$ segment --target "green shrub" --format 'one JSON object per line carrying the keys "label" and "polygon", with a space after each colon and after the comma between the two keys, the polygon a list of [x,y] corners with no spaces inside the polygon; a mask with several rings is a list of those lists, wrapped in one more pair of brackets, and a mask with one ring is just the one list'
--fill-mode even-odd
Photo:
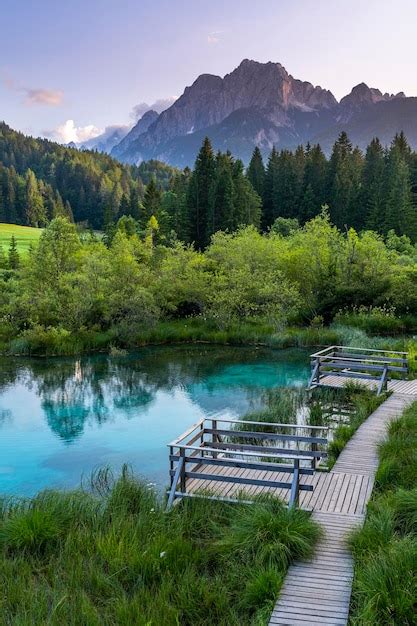
{"label": "green shrub", "polygon": [[307,513],[298,509],[288,509],[277,501],[269,500],[260,500],[254,507],[248,506],[237,509],[226,536],[218,541],[218,545],[223,550],[228,558],[236,558],[243,562],[254,561],[262,567],[284,569],[295,559],[307,558],[311,556],[316,542],[320,535],[320,527],[312,521]]}
{"label": "green shrub", "polygon": [[0,543],[8,549],[12,551],[29,551],[41,553],[46,547],[55,544],[62,534],[62,527],[58,519],[49,512],[36,509],[32,509],[21,512],[17,512],[4,520],[0,528]]}
{"label": "green shrub", "polygon": [[254,612],[264,606],[269,607],[271,611],[277,598],[284,579],[283,573],[278,569],[272,567],[267,569],[255,572],[248,576],[242,591],[240,598],[240,605],[245,609]]}
{"label": "green shrub", "polygon": [[377,475],[377,489],[368,507],[368,514],[363,528],[355,532],[349,540],[355,560],[355,574],[351,610],[351,623],[360,625],[365,624],[395,625],[400,624],[417,624],[417,491],[415,487],[417,478],[417,456],[415,452],[417,437],[417,401],[404,412],[404,414],[390,425],[388,437],[379,448],[380,463]]}
{"label": "green shrub", "polygon": [[401,625],[417,624],[417,540],[406,538],[393,541],[387,548],[378,550],[357,571],[354,592],[354,599],[356,610],[352,622],[356,624]]}

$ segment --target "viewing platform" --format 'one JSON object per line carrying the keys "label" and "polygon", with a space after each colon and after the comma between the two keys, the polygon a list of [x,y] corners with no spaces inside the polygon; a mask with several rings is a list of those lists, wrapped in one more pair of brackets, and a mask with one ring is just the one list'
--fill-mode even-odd
{"label": "viewing platform", "polygon": [[327,458],[328,427],[291,424],[270,423],[241,420],[205,418],[199,421],[169,445],[170,477],[170,487],[167,507],[171,507],[175,500],[186,497],[206,497],[237,502],[238,496],[250,501],[253,496],[263,493],[272,493],[291,506],[302,505],[315,489],[317,468],[322,460]]}
{"label": "viewing platform", "polygon": [[[331,346],[311,355],[311,375],[308,385],[309,389],[320,387],[340,388],[349,383],[357,383],[376,391],[378,395],[387,390],[399,393],[417,393],[417,381],[404,381],[408,374],[408,352],[388,351],[341,346]],[[395,379],[391,379],[394,374]]]}

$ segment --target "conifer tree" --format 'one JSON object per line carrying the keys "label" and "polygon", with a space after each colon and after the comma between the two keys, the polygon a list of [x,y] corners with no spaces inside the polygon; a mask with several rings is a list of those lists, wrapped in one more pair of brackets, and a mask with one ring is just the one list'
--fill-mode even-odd
{"label": "conifer tree", "polygon": [[14,235],[12,235],[8,252],[8,265],[9,269],[13,270],[17,270],[20,264],[20,258],[19,253],[17,247],[17,243]]}
{"label": "conifer tree", "polygon": [[387,157],[386,172],[385,178],[386,182],[384,191],[385,197],[385,208],[383,224],[383,232],[386,233],[392,229],[399,235],[407,235],[412,241],[416,241],[417,237],[417,212],[412,202],[410,172],[406,161],[402,156],[402,150],[393,142]]}
{"label": "conifer tree", "polygon": [[277,180],[279,163],[279,156],[274,146],[269,157],[265,176],[263,198],[263,207],[261,225],[262,229],[266,231],[270,228],[276,218],[274,200],[276,197]]}
{"label": "conifer tree", "polygon": [[265,174],[265,169],[263,161],[262,155],[258,146],[256,146],[253,152],[247,171],[247,176],[253,188],[260,197],[263,197]]}
{"label": "conifer tree", "polygon": [[364,220],[361,225],[368,229],[378,231],[382,229],[384,220],[384,194],[385,164],[384,151],[379,139],[374,138],[368,146],[366,151],[363,175],[363,181],[360,199],[364,214]]}
{"label": "conifer tree", "polygon": [[152,176],[147,186],[143,202],[143,208],[141,218],[141,223],[143,227],[146,227],[148,223],[152,216],[158,219],[160,208],[161,208],[162,194],[161,190],[157,184],[154,176]]}
{"label": "conifer tree", "polygon": [[39,189],[39,185],[34,173],[31,169],[28,169],[26,175],[26,192],[25,196],[26,204],[26,221],[28,225],[37,227],[46,225],[47,221],[46,211],[42,195]]}
{"label": "conifer tree", "polygon": [[307,145],[306,149],[303,188],[303,197],[301,203],[300,217],[303,221],[307,221],[319,214],[322,206],[326,201],[326,188],[327,166],[326,158],[319,144],[312,146]]}
{"label": "conifer tree", "polygon": [[211,191],[207,225],[209,236],[220,230],[234,230],[235,226],[234,205],[234,185],[232,173],[233,171],[233,162],[230,154],[224,154],[218,153],[216,157],[215,168],[215,173]]}
{"label": "conifer tree", "polygon": [[354,225],[354,213],[356,212],[360,189],[360,179],[359,158],[360,154],[357,150],[353,151],[352,145],[345,132],[341,132],[337,141],[335,142],[330,160],[328,172],[329,174],[327,195],[330,206],[330,216],[334,224],[340,228]]}
{"label": "conifer tree", "polygon": [[234,209],[233,216],[234,222],[231,228],[236,229],[242,225],[252,225],[259,229],[261,217],[261,206],[262,202],[261,198],[255,190],[249,180],[244,174],[244,167],[242,162],[238,158],[233,165],[233,201]]}
{"label": "conifer tree", "polygon": [[203,249],[208,243],[210,234],[208,221],[209,221],[211,197],[212,197],[212,187],[215,177],[215,160],[210,140],[206,137],[200,150],[196,160],[194,170],[191,176],[187,196],[187,203],[190,227],[189,232],[190,241],[194,242],[197,249]]}

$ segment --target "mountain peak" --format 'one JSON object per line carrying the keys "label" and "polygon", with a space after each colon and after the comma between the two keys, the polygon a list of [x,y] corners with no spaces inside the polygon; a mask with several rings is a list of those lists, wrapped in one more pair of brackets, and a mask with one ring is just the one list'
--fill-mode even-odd
{"label": "mountain peak", "polygon": [[378,88],[370,88],[366,83],[362,82],[352,88],[351,92],[340,100],[340,105],[344,106],[355,107],[370,104],[374,104],[381,101],[388,101],[397,98],[403,98],[406,96],[402,91],[395,95],[387,93],[383,94]]}
{"label": "mountain peak", "polygon": [[[324,88],[293,77],[281,63],[271,61],[266,63],[244,58],[236,68],[222,77],[212,74],[202,73],[167,110],[163,111],[139,136],[135,127],[111,154],[128,162],[137,163],[143,159],[156,158],[178,165],[192,163],[204,136],[209,136],[216,149],[230,149],[247,162],[255,145],[267,151],[274,146],[282,148],[293,147],[308,141],[317,141],[328,133],[333,139],[333,133],[349,129],[350,120],[363,117],[365,126],[371,125],[369,120],[377,109],[381,116],[387,103],[389,111],[388,115],[399,116],[395,111],[404,110],[411,99],[399,100],[405,96],[401,93],[395,95],[385,94],[363,82],[358,84],[338,103],[332,93]],[[394,123],[396,128],[402,123],[400,119]]]}

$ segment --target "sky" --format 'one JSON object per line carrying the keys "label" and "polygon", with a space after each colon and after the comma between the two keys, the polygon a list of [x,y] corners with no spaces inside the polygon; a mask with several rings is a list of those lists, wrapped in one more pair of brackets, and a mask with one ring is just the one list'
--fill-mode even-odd
{"label": "sky", "polygon": [[417,19],[417,0],[258,0],[1,0],[0,73],[0,117],[11,126],[28,134],[48,136],[61,141],[83,141],[97,134],[109,125],[130,125],[150,104],[163,109],[202,73],[211,73],[223,76],[233,70],[244,58],[280,62],[294,76],[331,90],[339,100],[361,81],[390,93],[403,91],[410,96],[417,96],[417,38],[415,34]]}

